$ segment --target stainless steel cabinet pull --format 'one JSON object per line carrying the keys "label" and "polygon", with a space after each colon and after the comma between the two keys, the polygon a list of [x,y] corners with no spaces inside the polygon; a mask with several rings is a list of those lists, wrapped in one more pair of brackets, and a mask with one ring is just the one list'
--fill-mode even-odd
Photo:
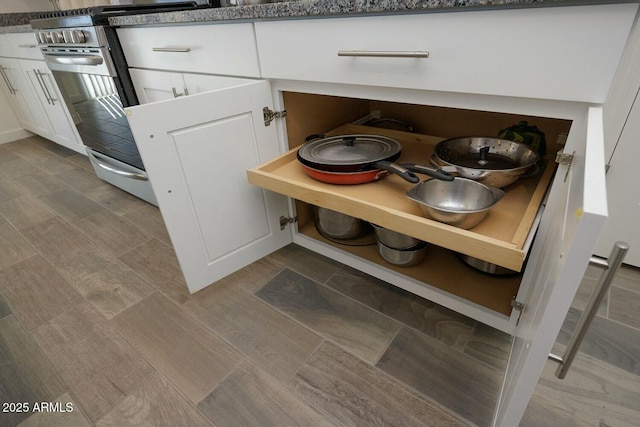
{"label": "stainless steel cabinet pull", "polygon": [[183,96],[188,95],[186,90],[186,88],[184,93],[178,93],[175,87],[172,87],[172,91],[174,98],[180,97]]}
{"label": "stainless steel cabinet pull", "polygon": [[577,324],[574,332],[567,345],[564,356],[550,354],[549,359],[559,363],[558,367],[555,374],[557,378],[564,379],[576,355],[580,345],[595,314],[609,286],[629,249],[629,245],[624,242],[616,242],[607,261],[594,257],[590,261],[591,263],[605,268],[599,281]]}
{"label": "stainless steel cabinet pull", "polygon": [[23,44],[18,46],[20,48],[35,48],[38,46],[35,44]]}
{"label": "stainless steel cabinet pull", "polygon": [[429,51],[358,51],[360,50],[346,51],[342,50],[337,53],[338,56],[351,57],[373,57],[396,58],[429,58]]}
{"label": "stainless steel cabinet pull", "polygon": [[48,104],[52,104],[52,102],[48,93],[46,89],[45,88],[44,83],[42,79],[41,74],[39,70],[33,69],[34,74],[48,103]]}
{"label": "stainless steel cabinet pull", "polygon": [[17,91],[12,85],[7,74],[6,73],[6,69],[4,66],[0,65],[0,72],[11,94],[14,95],[18,92]]}
{"label": "stainless steel cabinet pull", "polygon": [[55,91],[50,91],[45,81],[45,77],[46,75],[48,79],[50,76],[49,74],[42,72],[38,72],[40,73],[40,77],[42,81],[43,86],[47,96],[48,96],[51,101],[51,105],[55,105],[55,102],[59,100],[58,99],[53,97],[52,92],[55,93]]}
{"label": "stainless steel cabinet pull", "polygon": [[153,47],[152,50],[156,52],[173,52],[186,53],[191,51],[191,48],[187,47]]}

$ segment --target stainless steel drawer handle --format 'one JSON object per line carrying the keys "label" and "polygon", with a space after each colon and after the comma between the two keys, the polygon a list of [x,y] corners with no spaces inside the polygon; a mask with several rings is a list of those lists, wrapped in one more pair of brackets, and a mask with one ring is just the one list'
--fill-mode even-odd
{"label": "stainless steel drawer handle", "polygon": [[342,50],[337,53],[338,56],[347,57],[371,57],[394,58],[429,58],[429,51],[366,51],[352,50],[348,51]]}
{"label": "stainless steel drawer handle", "polygon": [[177,92],[176,88],[174,87],[172,87],[172,91],[174,98],[177,98],[183,96],[187,96],[189,95],[188,91],[186,87],[184,88],[184,92],[182,93]]}
{"label": "stainless steel drawer handle", "polygon": [[20,48],[35,48],[38,46],[35,44],[23,44],[18,46]]}
{"label": "stainless steel drawer handle", "polygon": [[157,52],[170,52],[187,53],[191,51],[191,48],[187,47],[154,47],[153,46],[152,51]]}
{"label": "stainless steel drawer handle", "polygon": [[616,273],[623,261],[629,249],[629,245],[624,242],[616,242],[607,261],[600,258],[592,257],[590,263],[605,268],[595,289],[580,318],[576,326],[575,330],[568,343],[564,355],[549,354],[549,359],[559,363],[555,374],[557,378],[564,379],[578,351],[580,345],[597,311],[599,306],[607,291]]}
{"label": "stainless steel drawer handle", "polygon": [[42,92],[46,99],[48,103],[48,104],[52,104],[52,101],[44,85],[41,72],[39,70],[33,69],[34,74],[41,88]]}
{"label": "stainless steel drawer handle", "polygon": [[8,89],[11,94],[14,95],[18,92],[17,91],[12,85],[5,70],[8,70],[4,66],[0,65],[0,73],[7,86]]}

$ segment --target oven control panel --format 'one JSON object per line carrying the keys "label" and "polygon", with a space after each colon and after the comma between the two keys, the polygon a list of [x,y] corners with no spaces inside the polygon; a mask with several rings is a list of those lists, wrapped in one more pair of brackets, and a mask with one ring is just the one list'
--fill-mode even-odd
{"label": "oven control panel", "polygon": [[35,34],[40,45],[49,46],[69,45],[87,47],[85,46],[97,47],[106,46],[107,42],[103,27],[98,26],[96,27],[90,27],[54,29],[39,31]]}

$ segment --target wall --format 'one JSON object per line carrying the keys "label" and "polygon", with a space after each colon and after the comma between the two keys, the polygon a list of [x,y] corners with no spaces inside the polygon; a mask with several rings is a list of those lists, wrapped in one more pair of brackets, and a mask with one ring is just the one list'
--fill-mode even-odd
{"label": "wall", "polygon": [[32,12],[45,11],[53,10],[52,5],[49,0],[13,0],[9,1],[5,1],[1,2],[0,7],[0,13]]}

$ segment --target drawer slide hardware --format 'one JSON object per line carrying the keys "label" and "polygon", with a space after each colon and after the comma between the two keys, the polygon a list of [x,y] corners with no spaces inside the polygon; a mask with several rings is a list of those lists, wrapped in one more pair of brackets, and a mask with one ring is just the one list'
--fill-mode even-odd
{"label": "drawer slide hardware", "polygon": [[575,153],[575,150],[574,152],[570,154],[559,151],[556,155],[555,162],[561,165],[568,166],[565,174],[564,181],[565,182],[566,182],[569,172]]}
{"label": "drawer slide hardware", "polygon": [[629,245],[625,242],[616,242],[607,260],[595,257],[591,258],[590,263],[597,266],[605,268],[595,289],[576,326],[573,334],[567,344],[564,355],[549,354],[548,358],[553,361],[559,364],[555,373],[556,377],[560,379],[564,379],[568,370],[570,367],[582,341],[585,336],[590,325],[616,273],[623,261],[625,256],[629,249]]}
{"label": "drawer slide hardware", "polygon": [[516,325],[518,324],[521,316],[525,308],[525,304],[521,302],[517,301],[515,296],[513,296],[510,304],[513,309],[519,312],[517,322],[516,320]]}
{"label": "drawer slide hardware", "polygon": [[277,111],[275,112],[267,107],[263,107],[263,112],[264,122],[265,126],[270,126],[271,122],[275,119],[284,118],[287,114],[286,110],[281,111]]}
{"label": "drawer slide hardware", "polygon": [[298,218],[297,216],[293,217],[294,218],[290,217],[280,216],[279,221],[280,226],[280,230],[284,230],[287,226],[289,224],[291,224],[297,222]]}

